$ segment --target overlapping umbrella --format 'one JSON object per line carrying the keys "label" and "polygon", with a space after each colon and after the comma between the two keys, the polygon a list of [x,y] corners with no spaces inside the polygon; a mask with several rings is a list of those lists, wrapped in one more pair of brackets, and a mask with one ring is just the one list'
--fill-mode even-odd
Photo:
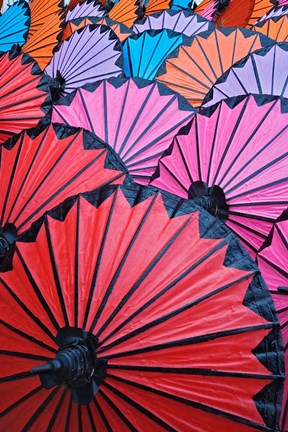
{"label": "overlapping umbrella", "polygon": [[143,184],[147,184],[157,165],[158,160],[162,154],[169,146],[173,137],[181,127],[185,125],[194,115],[195,111],[188,102],[177,93],[158,83],[137,78],[131,79],[115,78],[87,86],[60,100],[54,107],[52,117],[53,121],[85,128],[92,131],[115,150],[125,164],[128,170],[135,180]]}
{"label": "overlapping umbrella", "polygon": [[[7,396],[1,399],[2,427],[7,430],[12,427],[22,430],[32,428],[40,432],[53,429],[72,431],[147,430],[193,430],[209,432],[275,430],[279,414],[277,408],[283,374],[283,354],[273,305],[257,268],[227,228],[199,208],[149,188],[137,187],[129,188],[103,188],[98,193],[79,196],[65,203],[48,215],[18,242],[13,262],[13,270],[0,276],[1,344],[1,391]],[[69,358],[73,360],[73,369],[59,369]],[[56,357],[54,363],[38,367]],[[29,373],[31,368],[41,379]]]}
{"label": "overlapping umbrella", "polygon": [[288,98],[288,43],[278,43],[258,50],[236,63],[224,74],[218,79],[204,99],[203,106],[210,106],[223,99],[240,95],[254,94],[273,95],[279,95]]}
{"label": "overlapping umbrella", "polygon": [[0,263],[2,271],[11,265],[11,253],[13,253],[16,235],[22,232],[26,229],[47,210],[62,202],[66,198],[76,193],[92,190],[98,187],[111,183],[121,184],[125,178],[125,171],[122,164],[112,150],[100,142],[90,132],[60,125],[51,125],[44,128],[22,133],[6,143],[1,152],[0,181],[1,186],[0,209],[0,217],[1,237],[6,245],[2,254]]}
{"label": "overlapping umbrella", "polygon": [[[0,430],[125,431],[167,430],[207,432],[278,431],[284,369],[280,330],[269,294],[255,265],[228,229],[235,232],[259,264],[274,297],[286,349],[285,300],[287,248],[285,224],[278,216],[287,206],[287,100],[266,95],[286,95],[288,80],[286,64],[287,44],[274,43],[286,37],[287,8],[282,0],[276,9],[268,0],[214,1],[165,0],[67,1],[49,0],[9,1],[4,2],[0,19],[0,50],[10,52],[0,55],[0,137],[2,141],[0,171],[0,260],[1,360],[3,364],[0,386],[5,397],[1,403]],[[147,184],[158,165],[153,184],[194,200],[194,204],[152,188],[115,186],[106,188],[107,184],[131,183],[127,168],[137,182]],[[126,76],[141,76],[153,80],[160,66],[159,83],[142,79],[106,78],[122,73],[120,40],[124,47]],[[287,383],[280,422],[281,432],[287,430]],[[54,105],[53,120],[63,124],[49,125],[51,100],[80,87]],[[253,32],[239,28],[215,29],[213,23],[226,25],[239,24],[259,30]],[[226,222],[227,228],[195,204],[196,202]],[[24,52],[29,53],[46,73],[45,77],[36,65]],[[194,113],[203,101],[210,107]],[[69,125],[84,127],[97,134],[73,128]],[[71,360],[77,362],[73,372],[67,365]],[[12,135],[38,124],[35,129]],[[190,7],[210,20],[193,13]],[[57,205],[49,214],[42,214]]]}
{"label": "overlapping umbrella", "polygon": [[196,198],[209,208],[211,212],[221,218],[238,236],[253,257],[266,239],[276,219],[288,206],[287,168],[288,158],[287,142],[288,120],[288,100],[274,97],[245,96],[225,100],[196,114],[186,129],[176,136],[167,154],[160,159],[158,169],[151,184],[183,197]]}

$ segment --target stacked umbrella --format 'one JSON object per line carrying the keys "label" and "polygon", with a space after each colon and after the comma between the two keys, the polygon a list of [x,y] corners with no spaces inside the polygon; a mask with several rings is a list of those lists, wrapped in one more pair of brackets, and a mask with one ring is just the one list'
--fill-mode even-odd
{"label": "stacked umbrella", "polygon": [[[287,60],[285,5],[271,10],[271,4],[262,0],[261,7],[247,0],[239,23],[233,2],[204,1],[198,5],[183,1],[72,1],[68,4],[53,0],[20,1],[3,3],[0,19],[0,111],[1,167],[0,228],[1,388],[5,397],[1,403],[0,428],[4,431],[127,431],[196,431],[287,431],[287,386],[282,411],[284,369],[282,336],[287,353],[287,157],[288,77],[283,74]],[[271,292],[274,306],[255,259]]]}

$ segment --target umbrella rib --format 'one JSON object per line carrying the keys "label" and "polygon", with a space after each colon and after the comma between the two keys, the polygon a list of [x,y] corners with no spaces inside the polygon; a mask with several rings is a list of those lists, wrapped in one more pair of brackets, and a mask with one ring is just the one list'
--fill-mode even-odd
{"label": "umbrella rib", "polygon": [[0,319],[0,324],[22,337],[37,345],[42,346],[40,347],[50,351],[54,354],[58,351],[57,350],[53,348],[37,338],[37,339],[32,336],[27,334],[28,333],[23,332],[15,327]]}
{"label": "umbrella rib", "polygon": [[91,410],[90,405],[86,405],[86,407],[90,423],[91,429],[92,432],[97,432],[94,424],[94,421]]}
{"label": "umbrella rib", "polygon": [[[47,241],[49,252],[50,257],[50,261],[52,268],[55,284],[63,315],[63,317],[66,327],[70,325],[64,298],[60,280],[55,256],[53,246],[52,240],[50,232],[49,225],[47,217],[45,217],[44,222],[45,229]],[[49,308],[48,303],[47,306]],[[56,316],[55,319],[56,321]]]}
{"label": "umbrella rib", "polygon": [[[10,211],[7,218],[8,219],[10,218],[16,205],[18,199],[21,193],[27,179],[28,178],[34,164],[34,162],[38,155],[48,132],[48,128],[44,134],[28,168],[27,167],[26,175],[25,175],[17,194],[16,195],[13,203],[11,206]],[[10,180],[10,184],[12,188],[13,179],[14,181],[15,172],[17,172],[17,167],[19,160],[20,156],[22,156],[22,150],[24,154],[25,150],[26,152],[26,147],[27,146],[23,145],[24,141],[24,136],[28,136],[24,132],[21,137],[21,139],[15,160],[13,170],[11,173]],[[6,201],[6,197],[8,198],[10,191],[7,190],[5,201]],[[26,203],[22,209],[23,210],[27,204],[27,200]],[[16,219],[17,221],[17,216],[14,220],[14,223]],[[6,202],[5,204],[6,207]],[[21,214],[21,209],[20,212]]]}
{"label": "umbrella rib", "polygon": [[117,128],[115,134],[114,141],[113,145],[112,143],[110,144],[115,150],[116,148],[119,134],[122,124],[122,120],[124,116],[125,108],[126,110],[127,97],[130,87],[130,81],[129,79],[126,83],[126,88],[122,104],[121,105],[121,111],[117,126]]}
{"label": "umbrella rib", "polygon": [[25,371],[27,372],[22,372],[7,376],[0,378],[0,383],[3,383],[12,382],[28,378],[31,378],[31,372],[29,371]]}
{"label": "umbrella rib", "polygon": [[[152,210],[159,193],[157,191],[153,197],[150,204],[148,208],[145,212],[133,236],[117,269],[114,274],[110,283],[106,290],[105,294],[98,309],[90,328],[90,332],[93,332],[97,323],[97,322],[100,317],[103,310],[106,305],[109,298],[114,289],[116,283],[124,265],[135,242],[143,227],[147,220],[148,216]],[[99,333],[98,331],[97,337]]]}
{"label": "umbrella rib", "polygon": [[79,405],[77,405],[78,422],[78,430],[79,432],[83,432],[82,416],[81,413],[81,406]]}
{"label": "umbrella rib", "polygon": [[[250,273],[243,276],[237,280],[223,286],[209,293],[204,295],[193,301],[182,306],[177,309],[162,316],[142,326],[131,332],[126,334],[113,342],[105,346],[98,351],[104,352],[150,329],[165,322],[174,317],[199,304],[204,301],[228,289],[233,286],[237,283],[241,282],[254,275],[254,273]],[[182,279],[185,275],[191,271],[190,268],[188,272],[186,271],[181,275],[177,278],[178,280],[172,282],[159,293],[141,307],[129,317],[129,321],[131,320],[141,312],[151,305],[152,303],[156,301],[164,294],[176,285],[178,281]],[[106,340],[111,337],[111,333],[114,333],[118,331],[120,326],[122,327],[128,322],[128,318],[104,339]],[[198,261],[193,267],[196,268],[199,263]],[[200,261],[205,261],[205,259],[201,259]],[[99,343],[99,348],[101,345]]]}
{"label": "umbrella rib", "polygon": [[[277,265],[270,260],[265,257],[266,256],[260,255],[259,254],[258,260],[259,258],[262,259],[264,261],[275,270],[283,276],[286,277],[288,277],[288,273],[282,268]],[[288,251],[288,248],[287,249]]]}
{"label": "umbrella rib", "polygon": [[[240,124],[244,113],[248,104],[248,98],[247,98],[244,103],[235,124],[234,123],[233,128],[231,132],[230,137],[223,152],[222,156],[219,161],[214,177],[212,181],[212,185],[215,185],[218,176],[220,172],[220,170],[232,143],[237,130]],[[222,105],[225,102],[221,102]],[[219,181],[217,183],[221,184]]]}
{"label": "umbrella rib", "polygon": [[[226,189],[231,182],[252,163],[262,153],[272,144],[273,145],[279,136],[281,136],[286,130],[288,127],[287,125],[282,129],[266,144],[261,147],[258,152],[251,157],[222,187]],[[242,180],[238,183],[225,192],[228,193],[236,189],[248,180],[252,178],[264,169],[269,168],[273,163],[277,162],[288,155],[288,151],[287,153],[280,156],[276,159],[263,166],[249,176]],[[260,126],[260,124],[258,124],[253,133],[243,146],[241,150],[235,158],[231,163],[226,172],[221,179],[219,183],[222,183],[227,174],[232,169],[234,164],[236,164],[237,159],[249,143],[254,134],[255,134]]]}
{"label": "umbrella rib", "polygon": [[[16,248],[17,254],[19,258],[31,285],[37,297],[50,320],[52,324],[57,331],[60,329],[59,323],[57,321],[43,295],[41,291],[35,281],[20,251],[16,245]],[[37,319],[38,326],[40,322],[41,324],[40,328],[41,327],[44,331],[44,327],[46,329],[39,316]],[[53,341],[54,343],[55,338],[51,331],[47,328],[46,333],[49,332],[49,335]],[[27,311],[28,307],[26,310],[26,314],[28,312]],[[31,315],[33,316],[32,312]],[[35,318],[34,321],[36,321]]]}
{"label": "umbrella rib", "polygon": [[174,401],[194,408],[214,415],[223,417],[237,423],[244,424],[248,426],[253,427],[258,430],[263,431],[272,432],[271,428],[262,425],[247,419],[231,413],[197,402],[169,393],[165,392],[165,391],[150,387],[122,378],[109,374],[107,374],[107,377],[118,382],[126,384],[136,388],[143,391],[143,390]]}
{"label": "umbrella rib", "polygon": [[17,358],[37,360],[45,362],[46,362],[52,359],[50,357],[42,356],[34,354],[28,353],[18,352],[14,351],[0,350],[0,354]]}
{"label": "umbrella rib", "polygon": [[78,199],[77,202],[76,228],[75,239],[75,252],[74,267],[75,271],[74,276],[74,325],[75,327],[79,327],[79,317],[78,313],[79,311],[78,307],[79,299],[79,261],[80,263],[79,255],[79,251],[80,229],[80,199]]}
{"label": "umbrella rib", "polygon": [[108,383],[104,381],[102,385],[103,387],[107,387],[108,389],[134,408],[151,419],[166,430],[172,432],[176,432],[174,428],[173,428],[165,422],[150,411],[145,408],[142,404],[138,404],[135,400],[136,399],[132,399]]}
{"label": "umbrella rib", "polygon": [[[146,276],[156,267],[158,263],[169,250],[170,248],[179,236],[191,221],[191,217],[188,218],[176,232],[169,241],[158,254],[153,260],[151,264],[147,267],[118,305],[110,316],[105,322],[96,335],[98,336],[106,329],[109,324],[115,317],[139,287],[143,281]],[[145,214],[127,250],[118,268],[115,273],[117,276],[121,271],[121,270],[125,263],[125,261],[129,254],[130,250],[143,226],[149,213],[152,209],[152,203],[154,206],[155,198],[151,204],[147,211],[147,214]],[[113,278],[110,285],[115,284],[116,280]],[[104,343],[101,341],[98,346]],[[110,337],[108,336],[105,340]],[[157,196],[155,193],[155,197]]]}
{"label": "umbrella rib", "polygon": [[[86,170],[92,166],[97,160],[103,156],[103,155],[107,150],[105,149],[99,154],[77,173],[67,181],[63,186],[52,195],[39,207],[24,221],[20,224],[19,224],[18,228],[19,230],[24,226],[51,201],[61,192],[71,184]],[[115,177],[109,179],[100,185],[97,187],[104,186],[115,181],[124,175],[124,172],[120,172],[119,174],[115,174]],[[34,192],[33,196],[36,193]]]}
{"label": "umbrella rib", "polygon": [[83,328],[86,328],[90,310],[96,286],[97,277],[99,272],[100,267],[102,258],[106,244],[106,242],[108,234],[110,227],[112,217],[114,210],[115,205],[118,194],[118,190],[116,190],[115,194],[114,194],[112,203],[110,208],[109,213],[104,232],[95,267],[94,273],[92,279],[91,286],[90,284],[89,294],[85,311]]}
{"label": "umbrella rib", "polygon": [[[13,179],[16,171],[20,156],[21,152],[22,142],[23,144],[24,135],[21,136],[21,141],[17,150],[16,156],[14,159],[13,168],[12,168],[10,177],[8,185],[3,202],[2,212],[1,217],[1,225],[3,225],[3,221],[9,197],[12,187]],[[3,153],[3,147],[1,147],[2,152]],[[14,206],[15,204],[15,199],[14,201]],[[9,219],[9,215],[7,219],[8,220]],[[3,158],[3,154],[2,153],[2,155]]]}
{"label": "umbrella rib", "polygon": [[[244,196],[248,194],[248,195],[258,191],[263,191],[261,190],[269,188],[272,186],[280,185],[280,184],[288,181],[288,177],[283,177],[285,178],[281,178],[274,181],[261,186],[255,187],[249,190],[245,190],[245,191],[233,196],[233,199],[237,199]],[[254,174],[249,176],[244,180],[242,181],[237,185],[232,188],[228,191],[226,191],[226,194],[230,193],[230,192],[236,188],[236,186],[238,187],[249,180],[250,180],[262,171],[263,171],[274,163],[278,162],[287,157],[288,153],[288,151],[286,154],[282,155],[278,158],[275,160],[271,162],[261,169],[257,170]],[[288,200],[284,200],[284,203],[288,203]]]}
{"label": "umbrella rib", "polygon": [[71,418],[72,404],[72,394],[70,397],[68,408],[67,415],[65,423],[65,432],[69,432],[69,427]]}
{"label": "umbrella rib", "polygon": [[103,398],[110,406],[116,413],[131,431],[135,432],[139,432],[137,430],[129,420],[121,411],[106,394],[100,388],[99,392]]}
{"label": "umbrella rib", "polygon": [[[159,168],[162,164],[163,167],[171,176],[178,185],[187,195],[188,197],[188,191],[180,181],[176,175],[165,165],[164,159],[161,161],[160,159],[159,164]],[[188,175],[190,179],[190,172]]]}
{"label": "umbrella rib", "polygon": [[32,397],[40,391],[44,389],[43,388],[41,384],[39,387],[37,387],[9,406],[4,410],[0,413],[0,416],[3,417],[14,409],[18,407],[21,403],[26,401],[31,397]]}
{"label": "umbrella rib", "polygon": [[[217,115],[216,127],[214,129],[213,137],[212,141],[211,150],[210,154],[208,167],[207,174],[207,183],[209,186],[210,182],[210,176],[212,167],[214,164],[213,165],[214,160],[213,160],[216,143],[216,139],[218,134],[218,129],[220,122],[219,120],[221,112],[221,109],[219,109]],[[198,159],[198,166],[200,161]]]}
{"label": "umbrella rib", "polygon": [[60,388],[58,385],[54,390],[51,391],[51,392],[44,401],[38,408],[31,417],[23,428],[21,432],[28,432],[31,427],[40,416],[45,409],[57,394]]}
{"label": "umbrella rib", "polygon": [[197,368],[183,367],[179,368],[175,367],[169,367],[147,366],[143,366],[139,365],[135,366],[123,365],[114,365],[109,364],[108,366],[109,370],[121,370],[147,372],[157,372],[170,374],[170,373],[174,374],[185,375],[189,374],[192,375],[209,376],[234,377],[256,379],[267,380],[276,379],[282,376],[279,375],[271,374],[268,375],[252,373],[236,372],[231,372],[216,370]]}
{"label": "umbrella rib", "polygon": [[[35,316],[21,300],[17,296],[14,292],[6,283],[1,277],[0,280],[3,285],[9,293],[10,295],[17,303],[28,316],[43,330],[46,335],[50,337],[53,342],[54,342],[54,336],[50,330],[45,326],[39,317]],[[28,273],[28,277],[30,276]],[[34,280],[33,283],[35,284]]]}
{"label": "umbrella rib", "polygon": [[103,422],[104,423],[106,428],[108,432],[113,432],[113,431],[108,421],[108,420],[105,415],[97,400],[94,397],[93,401],[95,405],[97,410],[101,417]]}
{"label": "umbrella rib", "polygon": [[[220,338],[246,333],[253,331],[272,329],[276,325],[280,325],[275,322],[270,322],[272,323],[258,325],[236,329],[232,329],[220,331],[215,333],[206,334],[180,340],[166,342],[164,343],[123,352],[121,352],[114,354],[105,354],[105,359],[113,359],[118,358],[151,352],[156,351],[160,351],[164,349],[177,347],[182,346],[198,344]],[[104,352],[104,349],[99,350],[99,354]]]}
{"label": "umbrella rib", "polygon": [[[129,129],[126,134],[125,138],[124,138],[120,147],[117,153],[118,153],[120,157],[124,160],[124,156],[121,156],[122,151],[124,150],[130,136],[135,128],[135,127],[139,120],[143,111],[153,92],[156,85],[157,84],[153,83],[146,96],[145,99],[137,113],[134,114],[134,118]],[[136,142],[137,144],[137,139],[135,143],[134,141],[134,146]]]}
{"label": "umbrella rib", "polygon": [[[86,105],[85,100],[82,93],[82,89],[80,88],[78,93],[80,97],[82,104],[82,106],[84,109],[86,117],[89,123],[90,129],[93,133],[95,133],[94,126],[93,128],[93,123],[90,116],[89,111]],[[70,123],[65,121],[67,125]],[[57,111],[60,115],[62,117],[60,112]],[[104,87],[105,85],[105,80],[104,82]],[[107,142],[106,139],[105,141]]]}
{"label": "umbrella rib", "polygon": [[58,402],[56,407],[51,416],[51,418],[46,430],[46,432],[51,432],[59,414],[60,410],[63,405],[64,400],[66,395],[67,395],[67,391],[68,390],[64,389],[61,396],[60,400]]}

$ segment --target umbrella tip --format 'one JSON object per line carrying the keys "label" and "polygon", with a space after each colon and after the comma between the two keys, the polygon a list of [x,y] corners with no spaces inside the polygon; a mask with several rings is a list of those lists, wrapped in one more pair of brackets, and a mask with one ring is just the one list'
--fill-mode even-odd
{"label": "umbrella tip", "polygon": [[61,369],[61,363],[57,360],[52,360],[45,364],[39,366],[33,367],[30,371],[30,373],[34,375],[38,375],[44,373],[49,374],[53,374]]}

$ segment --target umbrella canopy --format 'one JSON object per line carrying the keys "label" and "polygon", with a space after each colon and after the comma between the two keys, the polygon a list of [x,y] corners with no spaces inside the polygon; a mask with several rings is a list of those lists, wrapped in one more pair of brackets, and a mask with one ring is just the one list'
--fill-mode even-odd
{"label": "umbrella canopy", "polygon": [[165,68],[160,70],[159,75],[156,79],[179,93],[187,99],[192,105],[196,107],[200,106],[203,99],[217,79],[225,72],[236,62],[252,52],[265,46],[273,44],[272,40],[258,33],[245,29],[235,28],[217,29],[199,34],[192,38],[191,46],[183,46],[179,47],[173,59],[173,53],[165,62]]}
{"label": "umbrella canopy", "polygon": [[[255,265],[227,228],[196,206],[146,187],[122,188],[108,188],[70,200],[48,215],[18,242],[12,270],[0,276],[1,346],[1,391],[6,397],[1,399],[2,429],[25,430],[31,428],[40,432],[50,430],[85,431],[165,431],[229,432],[276,431],[283,376],[283,350],[279,336],[279,327],[268,291]],[[69,356],[77,363],[77,379],[69,370],[60,378],[44,372],[52,366],[38,366],[55,358],[59,346],[56,364]],[[85,406],[77,406],[88,396],[91,402]],[[41,381],[28,371],[39,372]],[[84,369],[80,364],[82,357],[87,361]],[[63,380],[67,382],[66,388],[60,385]]]}
{"label": "umbrella canopy", "polygon": [[215,27],[212,23],[201,16],[193,13],[192,11],[186,10],[181,11],[173,10],[165,10],[165,11],[152,15],[148,17],[143,20],[137,21],[134,25],[132,30],[136,33],[140,33],[146,30],[156,30],[167,29],[175,31],[183,34],[189,37],[193,36],[201,32],[209,30]]}
{"label": "umbrella canopy", "polygon": [[50,94],[50,89],[52,85],[51,79],[43,74],[34,60],[29,56],[20,52],[15,48],[9,52],[0,54],[0,145],[14,135],[20,132],[25,128],[30,128],[36,126],[40,119],[49,114],[52,104]]}
{"label": "umbrella canopy", "polygon": [[278,17],[274,17],[258,23],[253,26],[252,29],[261,33],[279,42],[288,42],[288,15]]}
{"label": "umbrella canopy", "polygon": [[288,14],[288,4],[286,5],[273,8],[268,12],[265,14],[255,23],[254,24],[264,21],[270,18],[282,16],[284,16]]}
{"label": "umbrella canopy", "polygon": [[54,51],[57,47],[62,38],[62,28],[64,24],[64,14],[61,12],[58,12],[51,14],[49,20],[47,20],[45,24],[41,25],[38,29],[29,39],[22,47],[22,51],[26,53],[31,55],[37,62],[40,67],[43,71],[50,61],[52,57]]}
{"label": "umbrella canopy", "polygon": [[[115,183],[120,184],[124,181],[125,173],[123,166],[114,153],[103,144],[90,132],[60,125],[51,125],[44,128],[27,131],[22,133],[6,143],[2,148],[0,174],[1,195],[0,200],[0,225],[1,229],[9,234],[12,225],[18,234],[29,228],[33,221],[40,217],[45,211],[52,208],[68,197],[77,193],[91,190],[109,183]],[[10,266],[10,256],[8,252],[7,258],[7,265]],[[3,255],[0,262],[6,266],[6,261],[2,262]]]}
{"label": "umbrella canopy", "polygon": [[78,18],[87,17],[103,17],[105,14],[105,10],[101,4],[96,0],[87,0],[83,2],[80,2],[73,7],[71,11],[70,9],[66,14],[66,21],[70,21]]}
{"label": "umbrella canopy", "polygon": [[63,4],[61,0],[32,0],[28,2],[31,15],[31,24],[29,28],[29,33],[28,38],[32,37],[36,32],[52,18],[53,19],[54,14],[58,14],[63,11]]}
{"label": "umbrella canopy", "polygon": [[27,38],[30,21],[30,14],[29,7],[27,2],[23,0],[19,0],[9,7],[1,17],[0,15],[0,52],[6,52],[10,50],[13,45],[17,44],[21,46],[25,43]]}
{"label": "umbrella canopy", "polygon": [[122,48],[120,42],[113,31],[106,26],[102,25],[90,25],[73,33],[71,37],[63,43],[58,51],[54,54],[52,59],[44,71],[57,80],[59,84],[60,88],[59,94],[62,95],[70,93],[74,90],[88,83],[112,77],[116,77],[122,74],[123,61],[122,58]]}
{"label": "umbrella canopy", "polygon": [[137,77],[152,80],[154,79],[160,67],[167,57],[180,45],[185,44],[187,39],[183,33],[180,33],[164,29],[162,30],[148,30],[128,37],[123,44],[124,72],[127,77]]}
{"label": "umbrella canopy", "polygon": [[137,4],[137,0],[121,0],[115,4],[109,13],[109,18],[115,21],[121,22],[122,23],[129,27],[131,27],[136,19],[138,18],[137,12],[139,5]]}
{"label": "umbrella canopy", "polygon": [[240,1],[230,1],[225,9],[215,20],[215,24],[220,27],[226,27],[239,26],[251,28],[254,23],[272,8],[273,4],[270,0],[242,0]]}
{"label": "umbrella canopy", "polygon": [[198,198],[204,206],[207,199],[207,206],[233,230],[253,257],[267,237],[276,219],[288,205],[287,168],[288,157],[287,146],[288,122],[288,100],[274,97],[248,96],[224,100],[214,106],[201,110],[201,114],[197,114],[183,133],[176,136],[167,154],[161,158],[152,185],[162,188],[185,198]]}
{"label": "umbrella canopy", "polygon": [[[288,372],[288,264],[287,260],[288,240],[288,215],[287,211],[284,220],[279,220],[275,225],[272,231],[269,241],[257,256],[257,262],[270,291],[275,304],[281,326],[285,352],[286,377]],[[285,379],[284,392],[282,414],[280,424],[281,430],[285,431],[288,430],[288,378]]]}
{"label": "umbrella canopy", "polygon": [[233,65],[230,69],[217,80],[210,91],[203,100],[203,106],[210,106],[223,99],[240,95],[254,94],[275,95],[282,96],[288,98],[288,72],[285,74],[288,69],[288,43],[281,43],[269,46],[256,51]]}
{"label": "umbrella canopy", "polygon": [[195,112],[185,99],[166,87],[157,83],[136,78],[132,79],[117,78],[86,86],[61,100],[54,107],[52,115],[53,121],[84,128],[92,131],[115,150],[125,164],[129,172],[137,182],[147,184],[157,165],[158,160],[162,154],[169,146],[176,132],[191,119]]}
{"label": "umbrella canopy", "polygon": [[[195,13],[200,15],[206,18],[207,19],[212,21],[214,16],[216,12],[219,8],[220,2],[216,0],[204,0],[200,2],[201,3],[194,1],[192,2],[193,8]],[[198,5],[196,4],[199,3]]]}

